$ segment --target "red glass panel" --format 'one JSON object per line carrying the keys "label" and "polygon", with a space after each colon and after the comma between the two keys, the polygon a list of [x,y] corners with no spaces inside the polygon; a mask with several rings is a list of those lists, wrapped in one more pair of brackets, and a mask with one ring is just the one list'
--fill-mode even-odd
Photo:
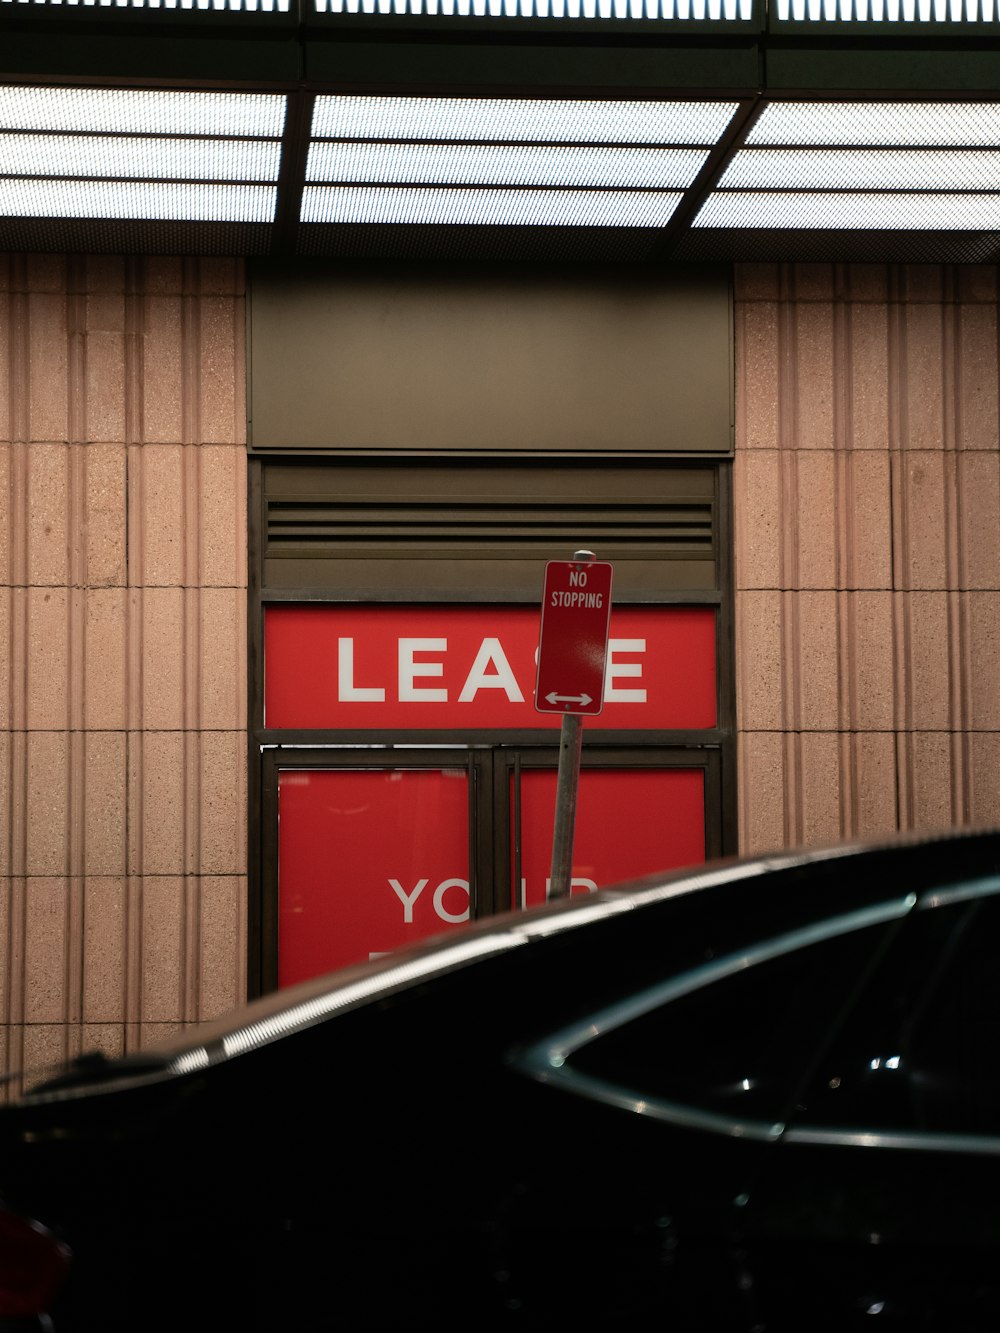
{"label": "red glass panel", "polygon": [[279,775],[279,985],[284,986],[455,927],[469,916],[469,793],[466,769],[426,770],[283,770]]}
{"label": "red glass panel", "polygon": [[[572,877],[574,893],[585,893],[622,881],[705,861],[704,814],[704,774],[702,769],[583,769],[580,774],[575,829]],[[521,905],[532,906],[545,902],[551,865],[557,775],[554,770],[521,770]],[[520,905],[512,862],[512,906]],[[513,848],[513,778],[511,782],[511,844]]]}

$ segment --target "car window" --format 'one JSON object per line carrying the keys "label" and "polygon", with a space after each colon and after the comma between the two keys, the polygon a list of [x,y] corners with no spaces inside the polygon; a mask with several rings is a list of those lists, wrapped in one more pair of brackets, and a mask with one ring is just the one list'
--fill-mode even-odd
{"label": "car window", "polygon": [[792,1116],[797,1124],[856,1130],[893,1130],[939,1134],[1000,1135],[1000,1065],[996,1057],[996,1036],[1000,1020],[1000,899],[993,896],[926,907],[913,913],[899,931],[857,1005],[823,1059]]}
{"label": "car window", "polygon": [[568,1059],[570,1082],[574,1072],[627,1090],[647,1102],[660,1100],[740,1120],[781,1121],[821,1048],[841,1020],[897,922],[885,921],[788,948],[768,957],[768,946],[729,960],[720,977],[707,970],[707,981],[582,1044]]}

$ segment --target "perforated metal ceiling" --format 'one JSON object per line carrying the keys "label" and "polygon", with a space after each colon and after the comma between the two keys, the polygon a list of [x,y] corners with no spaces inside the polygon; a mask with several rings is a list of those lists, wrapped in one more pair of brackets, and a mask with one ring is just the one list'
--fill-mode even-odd
{"label": "perforated metal ceiling", "polygon": [[[854,65],[837,64],[847,47],[838,34],[816,46],[815,27],[856,29],[858,3],[803,7],[802,34],[789,41],[795,15],[770,19],[751,5],[705,0],[699,20],[690,0],[658,0],[653,8],[607,0],[467,1],[465,27],[433,29],[434,22],[460,24],[463,0],[374,0],[377,17],[343,0],[339,16],[326,0],[307,13],[289,0],[137,4],[56,6],[52,0],[0,0],[0,23],[14,39],[3,44],[0,91],[0,248],[441,258],[949,260],[984,263],[1000,258],[1000,30],[987,0],[977,23],[945,3],[900,4],[897,26],[920,32],[922,62],[893,62],[883,22],[866,48],[853,39]],[[881,87],[794,87],[788,62],[794,55],[798,80],[844,84],[843,70],[877,58]],[[471,40],[475,23],[516,23],[523,33],[535,18],[538,41]],[[55,24],[75,39],[76,58],[50,59]],[[400,23],[417,14],[420,45],[400,44]],[[200,61],[233,75],[222,82],[194,77]],[[554,46],[549,37],[554,22],[568,24],[572,39]],[[269,25],[267,41],[247,41],[254,24]],[[595,41],[580,36],[581,15],[591,15]],[[158,66],[157,86],[140,86],[152,63]],[[965,93],[954,86],[958,67],[967,69]],[[605,35],[617,21],[629,44]],[[904,68],[922,72],[900,84]]]}

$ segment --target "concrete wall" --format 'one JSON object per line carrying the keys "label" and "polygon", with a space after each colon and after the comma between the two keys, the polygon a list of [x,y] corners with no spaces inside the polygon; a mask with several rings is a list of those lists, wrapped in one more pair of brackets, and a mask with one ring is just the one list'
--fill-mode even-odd
{"label": "concrete wall", "polygon": [[737,657],[741,848],[750,851],[908,829],[1000,821],[1000,374],[998,358],[998,269],[990,267],[921,268],[760,265],[738,268],[736,283],[737,456],[735,481]]}
{"label": "concrete wall", "polygon": [[246,633],[244,307],[242,265],[228,261],[0,256],[0,1037],[7,1066],[33,1068],[84,1047],[118,1052],[230,1007],[245,995],[245,657]]}

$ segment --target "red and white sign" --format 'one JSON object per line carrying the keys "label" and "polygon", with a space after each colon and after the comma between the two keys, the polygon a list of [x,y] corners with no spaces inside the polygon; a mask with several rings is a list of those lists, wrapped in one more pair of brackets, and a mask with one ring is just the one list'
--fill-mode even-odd
{"label": "red and white sign", "polygon": [[[701,768],[583,768],[580,773],[570,887],[572,894],[586,893],[616,883],[705,861],[705,776]],[[511,908],[535,906],[547,902],[558,775],[554,769],[523,769],[521,773],[520,827],[521,881],[517,886],[513,852],[511,859]],[[511,847],[515,846],[514,813],[514,779],[512,775],[510,797]]]}
{"label": "red and white sign", "polygon": [[[539,626],[538,607],[502,605],[360,605],[357,604],[272,605],[265,610],[265,725],[269,728],[350,730],[559,728],[559,714],[537,712],[533,705]],[[603,683],[604,710],[588,724],[601,729],[699,729],[716,727],[716,612],[711,606],[615,607],[611,614]]]}
{"label": "red and white sign", "polygon": [[470,919],[468,774],[464,768],[451,769],[321,770],[288,769],[279,773],[279,986],[285,986],[447,930]]}
{"label": "red and white sign", "polygon": [[[419,769],[283,769],[278,780],[280,821],[278,857],[279,986],[285,986],[461,926],[470,918],[469,776],[465,767]],[[583,769],[580,777],[579,810],[572,868],[572,892],[585,894],[610,883],[704,860],[704,775],[701,769]],[[519,885],[511,856],[511,907],[546,902],[557,775],[554,769],[521,769]],[[511,840],[514,844],[512,777]]]}
{"label": "red and white sign", "polygon": [[541,613],[541,624],[534,708],[540,712],[595,716],[602,712],[611,609],[612,565],[606,562],[586,561],[551,561],[546,564]]}

